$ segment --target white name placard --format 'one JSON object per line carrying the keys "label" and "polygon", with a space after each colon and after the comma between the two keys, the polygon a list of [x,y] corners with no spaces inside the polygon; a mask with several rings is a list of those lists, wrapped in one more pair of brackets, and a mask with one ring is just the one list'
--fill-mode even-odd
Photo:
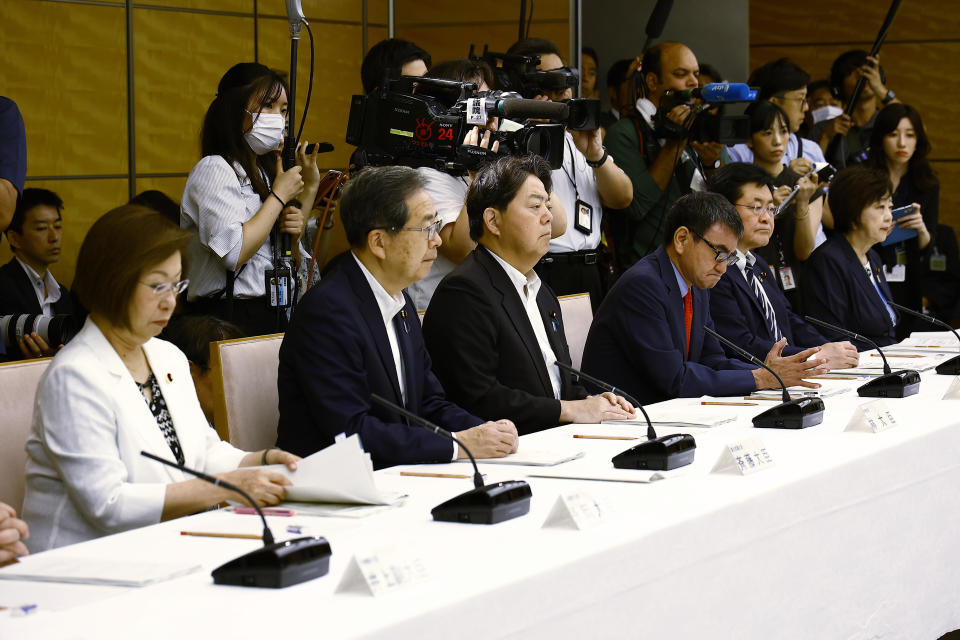
{"label": "white name placard", "polygon": [[608,510],[598,501],[590,495],[580,492],[570,492],[559,495],[552,509],[544,522],[542,528],[559,528],[583,530],[600,524],[608,514]]}
{"label": "white name placard", "polygon": [[425,581],[428,577],[428,570],[423,561],[408,550],[400,547],[387,547],[368,552],[355,554],[351,559],[348,567],[337,589],[338,593],[351,592],[379,596]]}
{"label": "white name placard", "polygon": [[774,466],[774,458],[760,437],[753,437],[726,444],[712,472],[717,473],[730,473],[742,475],[749,475],[769,468]]}
{"label": "white name placard", "polygon": [[950,385],[944,395],[942,399],[947,400],[951,400],[960,399],[960,376],[954,377]]}
{"label": "white name placard", "polygon": [[854,411],[844,431],[854,431],[878,433],[897,426],[897,422],[884,400],[876,400],[859,405]]}

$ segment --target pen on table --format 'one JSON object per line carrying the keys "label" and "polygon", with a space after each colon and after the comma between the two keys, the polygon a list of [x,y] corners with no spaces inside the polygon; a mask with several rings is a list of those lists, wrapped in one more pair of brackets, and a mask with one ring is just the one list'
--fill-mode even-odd
{"label": "pen on table", "polygon": [[633,440],[637,439],[636,437],[620,436],[589,435],[581,434],[575,434],[572,438],[589,439],[618,440]]}
{"label": "pen on table", "polygon": [[[274,508],[263,508],[262,511],[265,516],[268,515],[277,516],[290,517],[295,515],[295,511],[290,509]],[[243,507],[239,506],[232,509],[233,513],[249,515],[258,515],[258,512],[253,507]]]}
{"label": "pen on table", "polygon": [[262,540],[262,535],[258,534],[227,533],[207,532],[203,532],[181,531],[181,535],[187,536],[206,537],[242,539],[249,539]]}
{"label": "pen on table", "polygon": [[[753,402],[737,402],[715,401],[701,401],[701,406],[757,406],[757,403]],[[747,399],[756,399],[759,400],[767,398],[761,398],[744,398]]]}
{"label": "pen on table", "polygon": [[468,479],[473,476],[462,474],[434,473],[430,472],[421,472],[403,471],[399,474],[402,476],[424,477],[437,478],[464,479]]}
{"label": "pen on table", "polygon": [[861,378],[854,376],[844,376],[822,375],[813,376],[806,377],[803,379],[817,379],[840,380],[857,380]]}
{"label": "pen on table", "polygon": [[[912,354],[892,353],[884,354],[888,357],[905,358],[922,358],[927,357],[920,354]],[[880,354],[875,353],[870,355],[873,357],[881,357]]]}

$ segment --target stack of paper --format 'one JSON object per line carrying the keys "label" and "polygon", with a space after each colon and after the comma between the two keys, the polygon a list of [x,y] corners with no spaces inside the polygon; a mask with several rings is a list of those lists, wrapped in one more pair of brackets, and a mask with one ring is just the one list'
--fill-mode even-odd
{"label": "stack of paper", "polygon": [[[701,398],[677,398],[672,400],[666,401],[645,407],[651,422],[654,426],[697,427],[714,427],[736,420],[737,414],[722,410],[714,406],[706,406],[701,404]],[[646,426],[646,420],[641,412],[637,409],[634,420],[625,420],[607,421],[603,424],[624,424]]]}
{"label": "stack of paper", "polygon": [[[579,458],[584,455],[584,450],[570,451],[560,451],[540,450],[523,448],[519,451],[501,458],[488,458],[477,461],[486,464],[497,464],[539,466],[553,466]],[[465,458],[457,461],[469,463],[469,459]]]}
{"label": "stack of paper", "polygon": [[354,435],[340,439],[332,445],[300,461],[295,472],[291,472],[285,465],[271,465],[267,467],[287,476],[294,485],[286,487],[286,496],[290,501],[378,505],[390,504],[401,498],[400,494],[380,491],[375,484],[372,463],[369,454],[363,451],[358,436]]}
{"label": "stack of paper", "polygon": [[[892,371],[907,369],[919,371],[924,371],[932,369],[950,357],[950,353],[938,351],[919,353],[913,350],[901,349],[895,346],[884,347],[884,354]],[[857,367],[836,371],[836,375],[851,374],[862,374],[878,376],[883,374],[884,359],[874,350],[860,353],[860,361]]]}
{"label": "stack of paper", "polygon": [[201,570],[200,564],[115,561],[104,559],[79,558],[53,554],[23,557],[16,563],[0,569],[0,579],[4,579],[136,587],[144,586],[171,579]]}
{"label": "stack of paper", "polygon": [[894,346],[890,349],[904,350],[917,353],[933,353],[942,352],[952,354],[960,353],[960,343],[951,332],[913,332],[909,338]]}

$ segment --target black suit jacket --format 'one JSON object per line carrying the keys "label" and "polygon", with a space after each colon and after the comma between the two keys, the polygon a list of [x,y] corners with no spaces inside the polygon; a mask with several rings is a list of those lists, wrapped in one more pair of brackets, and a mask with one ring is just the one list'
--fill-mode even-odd
{"label": "black suit jacket", "polygon": [[[456,269],[445,277],[434,293],[424,319],[424,337],[434,362],[434,370],[452,400],[485,419],[507,418],[513,420],[520,435],[556,426],[560,416],[560,401],[555,398],[547,368],[528,316],[515,287],[500,264],[486,248],[478,246]],[[537,302],[548,340],[558,361],[571,364],[558,300],[546,283],[541,281]],[[570,375],[561,370],[561,399],[577,400],[587,397],[587,390],[572,381]]]}
{"label": "black suit jacket", "polygon": [[[278,446],[299,455],[307,456],[333,443],[337,433],[358,434],[377,468],[398,464],[451,461],[453,444],[417,425],[409,426],[399,415],[372,403],[368,397],[372,392],[402,405],[399,383],[383,319],[370,285],[352,255],[343,255],[337,268],[306,294],[296,308],[280,348],[278,377],[279,407]],[[431,370],[431,361],[424,344],[417,312],[406,293],[405,319],[396,329],[404,369],[407,401],[406,408],[452,432],[479,425],[483,421],[445,399],[443,389]]]}
{"label": "black suit jacket", "polygon": [[[32,284],[26,272],[17,260],[14,258],[0,268],[0,316],[11,314],[42,314],[42,309]],[[68,290],[60,283],[60,299],[53,304],[53,314],[58,315],[74,315],[75,310],[72,298]],[[17,360],[23,358],[18,345],[13,345],[6,354],[6,358],[10,360]],[[79,324],[75,327],[79,329]]]}
{"label": "black suit jacket", "polygon": [[693,315],[690,340],[689,359],[685,358],[686,342],[683,302],[673,266],[663,246],[624,272],[604,299],[589,331],[583,358],[584,371],[626,391],[644,404],[680,397],[740,395],[756,389],[751,365],[725,356],[718,341],[703,330],[704,325],[714,328],[710,313],[710,291],[692,287]]}
{"label": "black suit jacket", "polygon": [[[837,234],[815,250],[807,262],[803,291],[807,315],[866,336],[882,347],[895,343],[894,324],[858,257],[844,236]],[[882,262],[876,252],[871,249],[867,255],[872,270],[878,277],[880,289],[888,301],[893,298],[883,275]],[[874,348],[868,342],[850,339],[860,351]],[[826,336],[836,335],[835,340],[848,338],[824,328]]]}
{"label": "black suit jacket", "polygon": [[[738,266],[728,268],[716,286],[710,292],[710,307],[711,315],[719,333],[761,360],[765,360],[767,354],[776,342],[765,321],[762,307],[753,290],[742,275]],[[776,282],[776,276],[763,258],[754,254],[756,258],[754,270],[773,308],[778,327],[787,341],[783,354],[792,355],[808,348],[821,345],[828,342],[823,335],[792,310],[790,303]],[[737,355],[727,350],[728,355],[732,357]]]}

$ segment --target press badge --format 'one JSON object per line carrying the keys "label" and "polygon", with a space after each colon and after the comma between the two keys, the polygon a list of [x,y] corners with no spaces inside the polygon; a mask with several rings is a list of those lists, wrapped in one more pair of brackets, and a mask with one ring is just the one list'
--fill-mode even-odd
{"label": "press badge", "polygon": [[584,201],[578,199],[576,202],[576,215],[574,225],[577,230],[586,235],[590,235],[592,232],[592,206]]}
{"label": "press badge", "polygon": [[885,264],[884,266],[884,275],[887,282],[905,282],[906,266],[904,265],[898,264],[889,269]]}
{"label": "press badge", "polygon": [[943,253],[942,255],[935,247],[930,257],[930,270],[940,272],[946,271],[946,257]]}
{"label": "press badge", "polygon": [[484,98],[469,98],[467,101],[467,123],[473,125],[485,125],[487,121],[487,116],[484,106]]}
{"label": "press badge", "polygon": [[785,267],[777,268],[777,270],[783,290],[788,291],[796,288],[796,283],[792,272],[792,268],[788,266]]}

